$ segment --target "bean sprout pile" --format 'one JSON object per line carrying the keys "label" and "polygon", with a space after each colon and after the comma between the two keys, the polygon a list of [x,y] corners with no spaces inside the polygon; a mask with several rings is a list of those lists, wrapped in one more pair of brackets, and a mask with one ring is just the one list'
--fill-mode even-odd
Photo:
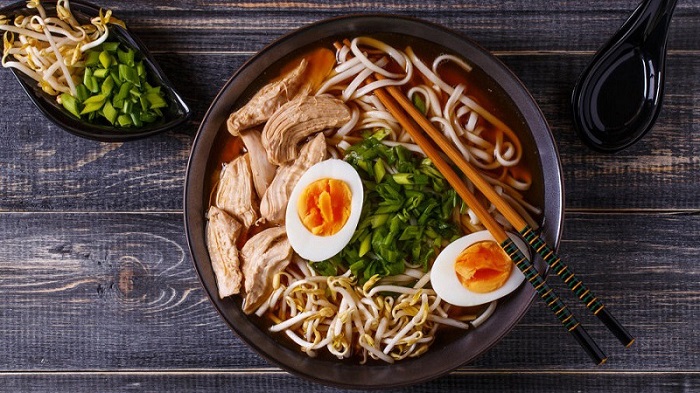
{"label": "bean sprout pile", "polygon": [[496,302],[491,303],[485,312],[480,315],[465,315],[457,319],[448,316],[450,305],[442,301],[432,290],[425,287],[430,275],[416,269],[407,269],[402,278],[394,276],[393,280],[412,280],[416,283],[409,287],[387,280],[377,281],[376,277],[361,287],[355,284],[355,280],[347,273],[341,276],[316,276],[303,260],[297,259],[296,266],[301,273],[291,269],[276,275],[273,280],[274,291],[267,301],[257,310],[256,315],[266,314],[276,323],[269,329],[273,332],[283,332],[310,356],[316,356],[318,351],[324,348],[333,355],[341,359],[359,353],[363,364],[369,359],[381,360],[390,363],[409,357],[421,356],[428,349],[440,324],[462,329],[475,328],[488,318],[495,308]]}
{"label": "bean sprout pile", "polygon": [[111,11],[101,12],[86,25],[78,22],[71,11],[69,0],[58,0],[56,7],[56,16],[49,16],[39,0],[28,0],[27,8],[36,10],[37,14],[29,16],[17,14],[11,24],[6,16],[0,15],[0,30],[5,31],[3,38],[4,47],[2,59],[3,67],[17,69],[37,82],[43,91],[53,96],[66,93],[76,97],[76,88],[85,67],[83,53],[100,45],[106,41],[109,35],[109,23],[123,26],[123,22],[113,17]]}

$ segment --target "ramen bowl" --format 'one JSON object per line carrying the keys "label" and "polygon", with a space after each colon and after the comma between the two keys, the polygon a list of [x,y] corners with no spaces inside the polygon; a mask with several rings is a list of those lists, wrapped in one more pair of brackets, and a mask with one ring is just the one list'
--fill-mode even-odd
{"label": "ramen bowl", "polygon": [[[388,36],[408,44],[436,46],[465,58],[486,82],[485,88],[497,95],[496,101],[509,108],[503,118],[519,136],[523,146],[523,153],[531,169],[534,181],[529,199],[544,210],[539,220],[543,238],[551,244],[557,244],[561,233],[563,207],[561,170],[557,151],[549,127],[535,101],[515,75],[495,57],[472,41],[443,27],[422,21],[389,15],[361,15],[337,18],[319,22],[297,30],[266,47],[241,67],[223,87],[213,102],[202,122],[194,141],[186,175],[184,199],[185,225],[187,237],[194,264],[205,290],[214,306],[231,329],[245,342],[267,360],[298,376],[328,385],[353,388],[383,388],[403,386],[423,382],[443,375],[460,366],[472,361],[498,343],[520,320],[533,302],[535,291],[526,283],[500,301],[493,315],[480,327],[463,332],[450,330],[436,336],[436,340],[427,352],[418,357],[401,360],[393,364],[372,361],[365,364],[354,358],[339,360],[330,356],[309,357],[281,335],[269,334],[265,320],[243,313],[239,297],[219,299],[216,281],[207,249],[205,231],[210,188],[208,179],[213,166],[212,157],[217,148],[217,134],[226,133],[226,121],[230,113],[241,105],[268,80],[276,75],[284,62],[300,52],[319,45],[329,46],[336,41],[361,35],[381,37]],[[541,273],[546,273],[542,260],[534,260]]]}

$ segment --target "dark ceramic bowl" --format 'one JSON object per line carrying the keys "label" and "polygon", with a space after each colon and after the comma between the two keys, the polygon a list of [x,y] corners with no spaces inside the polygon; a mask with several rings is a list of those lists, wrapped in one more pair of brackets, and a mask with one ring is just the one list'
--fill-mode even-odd
{"label": "dark ceramic bowl", "polygon": [[[119,128],[106,125],[93,124],[76,118],[57,103],[56,98],[44,93],[34,80],[13,68],[11,70],[26,93],[40,111],[51,121],[68,132],[78,136],[99,141],[110,142],[127,141],[147,137],[179,126],[186,122],[191,116],[191,111],[174,88],[143,43],[127,29],[110,24],[110,40],[115,39],[127,46],[135,49],[140,52],[148,71],[150,82],[154,85],[160,85],[169,106],[163,109],[164,117],[156,122],[137,128]],[[76,0],[72,0],[70,4],[72,13],[80,23],[86,22],[99,14],[100,8],[89,3]],[[0,15],[5,15],[9,17],[20,14],[37,14],[32,10],[27,10],[26,1],[21,1],[0,9]],[[55,3],[46,2],[42,4],[49,15],[55,14]]]}
{"label": "dark ceramic bowl", "polygon": [[[524,285],[500,302],[493,316],[478,328],[467,332],[437,334],[437,340],[426,353],[417,358],[404,360],[392,365],[381,363],[359,365],[357,359],[311,358],[289,344],[283,336],[268,334],[261,319],[242,313],[240,298],[220,299],[205,242],[205,212],[208,207],[208,194],[206,180],[217,133],[226,132],[224,123],[232,110],[239,106],[292,55],[311,46],[330,43],[335,40],[361,35],[391,35],[407,42],[419,41],[444,48],[466,58],[490,83],[489,87],[512,112],[505,120],[519,134],[523,144],[525,158],[533,169],[535,185],[529,198],[545,210],[541,221],[544,238],[551,244],[557,244],[560,237],[563,209],[561,170],[557,151],[548,125],[534,100],[520,81],[497,59],[475,43],[442,27],[417,20],[388,15],[363,15],[338,18],[320,22],[298,30],[276,41],[251,59],[234,74],[214,100],[199,129],[193,145],[186,176],[184,201],[186,233],[194,263],[204,287],[214,305],[228,325],[249,345],[266,359],[295,374],[323,384],[355,388],[394,387],[418,383],[438,377],[474,359],[485,352],[505,336],[525,314],[534,298],[535,292],[530,286]],[[535,261],[539,271],[544,272],[543,261]]]}

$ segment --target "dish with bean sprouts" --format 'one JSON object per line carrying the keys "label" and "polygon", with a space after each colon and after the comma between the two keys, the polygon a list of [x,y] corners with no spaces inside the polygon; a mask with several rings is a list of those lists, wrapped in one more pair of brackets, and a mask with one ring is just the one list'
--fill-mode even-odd
{"label": "dish with bean sprouts", "polygon": [[[0,31],[4,31],[2,65],[23,77],[21,82],[29,94],[33,93],[49,100],[55,100],[53,107],[63,109],[73,123],[77,120],[107,128],[142,129],[146,125],[153,125],[163,118],[170,105],[159,81],[160,77],[149,67],[141,50],[112,33],[117,29],[126,32],[124,22],[113,16],[111,10],[95,9],[97,15],[86,21],[87,17],[81,13],[73,13],[70,0],[59,0],[54,4],[45,7],[40,0],[29,0],[24,9],[15,9],[12,15],[0,15]],[[30,90],[25,87],[31,80],[36,84],[37,88]],[[92,9],[91,5],[78,3],[78,9]],[[36,97],[32,97],[37,105],[43,108]],[[65,121],[58,121],[62,126]]]}

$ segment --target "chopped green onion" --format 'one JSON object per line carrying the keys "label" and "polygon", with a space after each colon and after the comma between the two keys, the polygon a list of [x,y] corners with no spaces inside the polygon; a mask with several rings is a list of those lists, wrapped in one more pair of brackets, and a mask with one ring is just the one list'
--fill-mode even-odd
{"label": "chopped green onion", "polygon": [[150,104],[150,108],[162,108],[167,107],[167,103],[166,102],[161,95],[160,95],[153,93],[146,93],[146,98]]}
{"label": "chopped green onion", "polygon": [[117,123],[122,127],[132,126],[131,117],[128,115],[121,115],[119,117],[118,115]]}
{"label": "chopped green onion", "polygon": [[133,125],[136,127],[141,127],[143,124],[140,117],[137,113],[133,112],[130,113]]}
{"label": "chopped green onion", "polygon": [[99,60],[102,67],[106,69],[112,65],[113,59],[111,55],[106,51],[102,51],[99,56]]}
{"label": "chopped green onion", "polygon": [[386,169],[384,165],[384,161],[380,158],[379,158],[375,161],[374,168],[374,175],[375,181],[380,184],[382,180],[386,173]]}
{"label": "chopped green onion", "polygon": [[100,95],[95,95],[91,97],[90,97],[83,102],[83,104],[102,103],[104,103],[106,96],[102,94],[98,94]]}
{"label": "chopped green onion", "polygon": [[128,96],[131,89],[133,85],[131,83],[127,82],[121,85],[119,91],[115,96],[114,98],[120,100],[125,100]]}
{"label": "chopped green onion", "polygon": [[76,86],[76,98],[81,102],[85,101],[90,95],[90,93],[87,88],[84,84],[81,84]]}
{"label": "chopped green onion", "polygon": [[122,80],[128,81],[135,85],[140,86],[140,81],[137,73],[135,69],[124,64],[119,64],[118,69],[119,75]]}
{"label": "chopped green onion", "polygon": [[143,79],[146,75],[146,68],[142,61],[137,64],[136,65],[136,70],[140,78],[141,76]]}
{"label": "chopped green onion", "polygon": [[133,101],[125,100],[123,105],[122,108],[121,112],[125,114],[128,114],[132,112],[132,108],[133,104],[132,102]]}
{"label": "chopped green onion", "polygon": [[100,69],[96,69],[93,73],[93,75],[97,78],[103,79],[109,74],[109,70],[107,69],[102,68]]}
{"label": "chopped green onion", "polygon": [[85,66],[88,67],[94,67],[98,65],[99,63],[99,59],[100,53],[95,51],[88,51],[87,56],[86,54]]}
{"label": "chopped green onion", "polygon": [[412,101],[414,106],[424,115],[427,114],[427,109],[426,104],[421,95],[416,93],[414,93],[412,97]]}
{"label": "chopped green onion", "polygon": [[120,86],[123,82],[124,81],[120,78],[117,70],[113,68],[111,68],[110,71],[110,75],[117,85]]}
{"label": "chopped green onion", "polygon": [[76,98],[67,93],[63,93],[60,97],[63,107],[72,114],[79,118],[80,118],[80,111],[78,108],[78,103]]}
{"label": "chopped green onion", "polygon": [[119,42],[106,42],[102,44],[102,46],[105,51],[113,53],[116,52],[120,44]]}
{"label": "chopped green onion", "polygon": [[404,185],[413,184],[412,179],[413,175],[408,173],[398,173],[391,176],[396,183]]}
{"label": "chopped green onion", "polygon": [[141,120],[145,123],[151,123],[156,121],[159,117],[159,116],[154,113],[150,111],[146,112],[142,112],[141,116]]}
{"label": "chopped green onion", "polygon": [[[336,274],[349,269],[361,285],[374,275],[386,276],[402,273],[408,264],[428,269],[440,247],[462,235],[458,223],[453,222],[453,211],[457,208],[456,193],[451,188],[443,185],[444,179],[431,163],[420,158],[401,146],[389,147],[368,133],[363,141],[347,149],[345,160],[352,165],[361,177],[364,187],[364,201],[359,223],[348,244],[340,253],[328,260],[311,263],[315,270],[327,274]],[[384,132],[372,131],[380,136]]]}
{"label": "chopped green onion", "polygon": [[133,67],[135,66],[134,59],[135,52],[131,49],[130,48],[129,50],[125,52],[120,50],[117,51],[119,62],[128,66]]}
{"label": "chopped green onion", "polygon": [[97,95],[91,97],[84,101],[84,107],[80,114],[82,115],[100,110],[103,106],[105,102],[105,96],[101,95]]}
{"label": "chopped green onion", "polygon": [[148,110],[150,105],[149,102],[144,95],[141,95],[139,98],[139,102],[141,106],[142,111],[144,111],[144,112]]}
{"label": "chopped green onion", "polygon": [[82,117],[88,121],[97,121],[101,118],[110,124],[120,127],[140,127],[147,123],[153,123],[164,116],[162,109],[169,107],[160,86],[150,85],[147,80],[148,74],[146,65],[134,49],[123,47],[117,42],[107,42],[85,53],[85,69],[82,76],[82,83],[77,85],[75,97],[68,95],[61,102],[65,109],[77,117]]}
{"label": "chopped green onion", "polygon": [[100,110],[103,106],[106,100],[106,95],[96,95],[91,97],[90,97],[83,102],[84,107],[80,114],[82,115],[86,114]]}
{"label": "chopped green onion", "polygon": [[376,228],[383,225],[387,222],[389,218],[389,214],[379,214],[372,216],[372,217],[370,221],[371,225],[372,228]]}
{"label": "chopped green onion", "polygon": [[111,94],[115,85],[115,83],[112,77],[108,76],[104,81],[102,84],[101,89],[101,93],[106,96],[112,95]]}
{"label": "chopped green onion", "polygon": [[160,86],[154,87],[149,86],[151,85],[146,84],[146,93],[162,94],[161,93],[161,88]]}
{"label": "chopped green onion", "polygon": [[93,93],[97,93],[98,90],[99,92],[99,84],[97,83],[97,79],[95,78],[91,69],[87,68],[83,76],[83,83],[88,90]]}
{"label": "chopped green onion", "polygon": [[102,110],[104,117],[113,125],[116,121],[118,116],[118,112],[112,105],[109,101],[106,101]]}

